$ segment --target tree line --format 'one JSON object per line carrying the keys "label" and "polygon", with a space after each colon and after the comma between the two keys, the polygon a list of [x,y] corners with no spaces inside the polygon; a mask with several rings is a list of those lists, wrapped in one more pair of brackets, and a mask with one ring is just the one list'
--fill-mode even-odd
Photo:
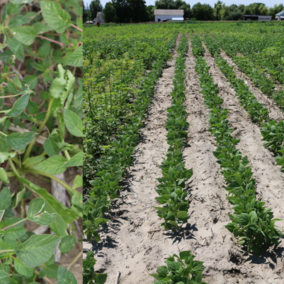
{"label": "tree line", "polygon": [[145,0],[114,0],[106,3],[105,8],[101,5],[100,0],[94,0],[88,5],[84,4],[83,13],[83,18],[84,22],[96,18],[97,12],[103,11],[104,15],[104,19],[107,23],[111,22],[120,23],[141,22],[154,21],[154,9],[184,9],[184,18],[187,18],[206,21],[207,20],[242,20],[244,15],[270,15],[274,19],[276,14],[284,10],[284,4],[275,5],[269,8],[264,3],[254,3],[247,5],[242,4],[238,5],[233,4],[228,6],[221,1],[216,2],[213,7],[208,4],[197,3],[191,7],[189,4],[181,0],[159,0],[155,1],[155,6],[151,5],[147,6]]}

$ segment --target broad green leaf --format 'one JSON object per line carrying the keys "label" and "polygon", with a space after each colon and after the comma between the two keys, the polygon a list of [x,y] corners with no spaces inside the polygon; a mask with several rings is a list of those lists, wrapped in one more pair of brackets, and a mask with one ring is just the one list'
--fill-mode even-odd
{"label": "broad green leaf", "polygon": [[27,185],[29,189],[35,192],[42,198],[45,200],[45,206],[44,210],[48,212],[49,213],[55,213],[57,214],[55,219],[49,227],[53,230],[52,231],[58,235],[62,236],[66,236],[66,230],[68,226],[69,223],[71,223],[77,219],[77,214],[63,205],[56,199],[44,189],[40,187],[25,179],[21,178],[20,181]]}
{"label": "broad green leaf", "polygon": [[63,10],[58,3],[50,1],[41,1],[40,4],[42,12],[43,17],[47,24],[55,30],[60,34],[64,32],[66,28],[70,26],[71,24],[70,17],[71,19],[70,14]]}
{"label": "broad green leaf", "polygon": [[73,185],[73,189],[76,189],[82,186],[83,184],[83,180],[82,176],[77,175],[74,180]]}
{"label": "broad green leaf", "polygon": [[14,151],[14,153],[0,152],[0,164],[7,160],[9,159],[7,158],[14,158],[16,154]]}
{"label": "broad green leaf", "polygon": [[27,75],[29,76],[25,76],[22,81],[23,86],[26,85],[30,86],[29,87],[29,89],[33,89],[37,86],[38,82],[38,76],[32,75]]}
{"label": "broad green leaf", "polygon": [[13,208],[15,208],[23,198],[25,194],[26,190],[24,187],[22,190],[17,192],[13,197],[12,209]]}
{"label": "broad green leaf", "polygon": [[16,240],[22,237],[27,231],[24,227],[12,227],[6,230],[6,236],[4,237],[10,238],[8,239]]}
{"label": "broad green leaf", "polygon": [[14,104],[12,108],[7,114],[8,115],[11,117],[15,117],[21,114],[27,105],[29,101],[29,94],[24,94],[26,95],[21,96]]}
{"label": "broad green leaf", "polygon": [[56,156],[51,157],[44,161],[36,165],[34,168],[35,169],[39,171],[47,173],[52,175],[56,175],[64,172],[67,168],[67,167],[65,164],[67,160],[66,158],[60,155],[56,155]]}
{"label": "broad green leaf", "polygon": [[53,254],[56,247],[60,239],[60,237],[53,235],[33,235],[26,241],[20,245],[16,249],[15,247],[15,252],[19,260],[25,264],[26,266],[33,267],[40,265],[48,261]]}
{"label": "broad green leaf", "polygon": [[29,158],[23,162],[23,166],[26,168],[31,168],[37,164],[45,159],[45,157],[43,156],[37,156]]}
{"label": "broad green leaf", "polygon": [[53,29],[46,24],[47,23],[38,22],[33,25],[36,29],[37,30],[37,34],[41,34],[49,31]]}
{"label": "broad green leaf", "polygon": [[10,207],[11,203],[11,193],[9,188],[5,187],[0,191],[0,210],[4,210]]}
{"label": "broad green leaf", "polygon": [[83,153],[82,151],[78,153],[71,158],[65,165],[68,167],[82,166],[83,164]]}
{"label": "broad green leaf", "polygon": [[71,111],[67,109],[64,109],[64,120],[67,128],[69,132],[73,135],[78,137],[82,137],[83,135],[83,130],[82,121],[78,115]]}
{"label": "broad green leaf", "polygon": [[17,15],[17,16],[10,19],[9,24],[9,28],[12,28],[17,26],[21,26],[31,21],[33,17],[29,16],[28,17],[26,13],[25,15]]}
{"label": "broad green leaf", "polygon": [[42,58],[43,58],[47,57],[49,53],[51,48],[50,43],[51,42],[45,41],[38,50],[38,52],[37,50],[39,56]]}
{"label": "broad green leaf", "polygon": [[6,44],[2,44],[1,42],[0,46],[0,50],[2,50],[8,45]]}
{"label": "broad green leaf", "polygon": [[25,276],[29,278],[33,276],[34,269],[31,267],[29,267],[23,264],[20,260],[16,258],[14,261],[15,268],[18,273]]}
{"label": "broad green leaf", "polygon": [[67,56],[64,62],[66,65],[73,66],[82,66],[83,64],[83,46],[81,45],[69,56]]}
{"label": "broad green leaf", "polygon": [[177,213],[177,218],[182,219],[188,219],[188,217],[189,217],[187,212],[185,211],[180,211],[178,212]]}
{"label": "broad green leaf", "polygon": [[0,280],[2,281],[7,279],[8,277],[9,279],[10,274],[4,271],[5,270],[0,270]]}
{"label": "broad green leaf", "polygon": [[50,214],[46,212],[44,212],[40,214],[33,217],[27,218],[31,221],[36,223],[40,225],[49,225],[55,220],[56,216],[56,214],[54,213]]}
{"label": "broad green leaf", "polygon": [[9,179],[8,178],[5,170],[3,170],[5,169],[1,167],[0,170],[0,180],[4,181],[5,183],[9,183]]}
{"label": "broad green leaf", "polygon": [[160,266],[157,268],[157,272],[160,278],[165,278],[167,276],[168,272],[168,270],[166,266]]}
{"label": "broad green leaf", "polygon": [[76,238],[73,236],[69,235],[69,236],[64,237],[60,243],[59,248],[62,253],[66,253],[70,252],[73,248],[76,242]]}
{"label": "broad green leaf", "polygon": [[[58,268],[58,272],[57,276],[58,284],[77,284],[77,281],[75,277],[72,273],[71,271],[70,271],[66,268],[62,266],[59,266]],[[98,283],[97,281],[96,283]]]}
{"label": "broad green leaf", "polygon": [[21,43],[14,38],[12,37],[13,38],[8,38],[7,42],[10,49],[21,62],[25,61],[24,60],[24,51],[22,43]]}
{"label": "broad green leaf", "polygon": [[100,273],[96,273],[95,276],[95,283],[102,284],[104,284],[105,283],[107,278],[107,274]]}
{"label": "broad green leaf", "polygon": [[45,204],[44,199],[40,198],[36,198],[31,201],[29,205],[27,217],[30,218],[31,218],[40,213],[43,209]]}
{"label": "broad green leaf", "polygon": [[59,155],[59,149],[54,139],[50,136],[45,140],[44,146],[44,150],[48,155],[50,157],[57,155]]}
{"label": "broad green leaf", "polygon": [[13,133],[8,136],[6,136],[6,141],[8,145],[11,149],[18,150],[20,150],[24,148],[34,139],[35,135],[35,133],[33,132],[26,132],[22,133]]}
{"label": "broad green leaf", "polygon": [[18,26],[20,27],[15,27],[11,29],[10,29],[15,39],[22,43],[26,45],[31,45],[34,41],[35,38],[37,34],[37,29],[32,26]]}

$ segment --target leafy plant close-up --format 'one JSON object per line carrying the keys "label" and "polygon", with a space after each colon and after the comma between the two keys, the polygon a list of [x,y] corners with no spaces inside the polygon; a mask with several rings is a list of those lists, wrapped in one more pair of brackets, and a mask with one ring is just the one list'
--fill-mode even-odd
{"label": "leafy plant close-up", "polygon": [[[0,46],[0,184],[2,189],[0,193],[0,222],[1,283],[30,283],[44,280],[53,283],[49,278],[56,279],[58,283],[77,283],[81,276],[74,277],[70,269],[82,256],[81,245],[82,231],[80,227],[82,212],[82,167],[83,163],[82,140],[82,69],[82,20],[81,3],[77,1],[39,1],[11,0],[1,6]],[[58,265],[61,254],[69,253],[73,248],[78,251],[67,268]]]}

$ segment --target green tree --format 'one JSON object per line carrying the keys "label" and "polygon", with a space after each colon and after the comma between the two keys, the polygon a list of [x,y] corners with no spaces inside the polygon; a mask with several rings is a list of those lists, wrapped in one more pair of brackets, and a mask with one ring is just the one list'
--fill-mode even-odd
{"label": "green tree", "polygon": [[202,4],[199,2],[192,7],[192,11],[193,17],[197,19],[198,20],[213,20],[214,18],[213,12],[213,8],[208,4]]}
{"label": "green tree", "polygon": [[221,18],[220,12],[222,8],[223,5],[221,4],[223,4],[222,1],[218,1],[218,2],[214,4],[214,8],[213,13],[215,20],[220,20]]}
{"label": "green tree", "polygon": [[104,16],[104,20],[106,23],[113,22],[115,21],[116,15],[115,9],[112,3],[113,2],[107,2],[103,11]]}
{"label": "green tree", "polygon": [[144,22],[148,20],[148,15],[147,11],[146,2],[143,0],[128,0],[129,5],[130,9],[130,17],[132,22]]}
{"label": "green tree", "polygon": [[90,5],[90,11],[92,19],[91,19],[92,21],[95,17],[96,19],[97,13],[97,12],[101,12],[103,9],[102,4],[101,6],[100,0],[93,0]]}

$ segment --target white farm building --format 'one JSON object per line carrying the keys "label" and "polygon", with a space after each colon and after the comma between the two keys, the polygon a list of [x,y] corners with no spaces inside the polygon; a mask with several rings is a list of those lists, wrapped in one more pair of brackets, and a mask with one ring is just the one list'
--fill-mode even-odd
{"label": "white farm building", "polygon": [[155,22],[172,21],[183,21],[184,19],[184,10],[182,9],[175,10],[165,9],[155,9],[154,12],[155,18]]}
{"label": "white farm building", "polygon": [[275,15],[275,18],[278,20],[284,20],[284,10],[280,12]]}

